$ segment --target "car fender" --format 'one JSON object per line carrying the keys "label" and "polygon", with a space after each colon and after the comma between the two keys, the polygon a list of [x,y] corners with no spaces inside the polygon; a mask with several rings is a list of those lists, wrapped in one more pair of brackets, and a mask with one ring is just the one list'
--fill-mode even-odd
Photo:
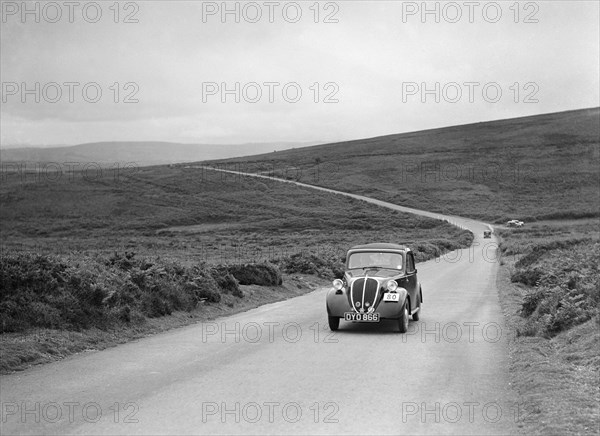
{"label": "car fender", "polygon": [[408,290],[402,287],[398,287],[397,290],[401,295],[400,298],[401,305],[408,296]]}
{"label": "car fender", "polygon": [[350,310],[350,307],[348,303],[348,291],[347,287],[343,287],[340,294],[335,288],[331,288],[328,292],[326,298],[326,306],[328,315],[331,316],[343,317],[346,311]]}
{"label": "car fender", "polygon": [[[401,295],[400,298],[399,306],[401,307],[405,302],[407,299],[410,300],[410,297],[407,289],[399,287],[397,290]],[[410,305],[408,305],[408,309],[410,313]]]}
{"label": "car fender", "polygon": [[409,295],[408,290],[402,287],[398,287],[396,290],[396,292],[400,294],[399,303],[400,307],[402,305],[407,298],[409,298]]}
{"label": "car fender", "polygon": [[[408,292],[405,288],[400,287],[396,289],[400,296],[398,302],[387,302],[381,301],[375,311],[380,313],[381,318],[388,319],[395,319],[399,318],[401,314],[401,310],[403,306],[409,297]],[[410,307],[409,310],[410,313]]]}

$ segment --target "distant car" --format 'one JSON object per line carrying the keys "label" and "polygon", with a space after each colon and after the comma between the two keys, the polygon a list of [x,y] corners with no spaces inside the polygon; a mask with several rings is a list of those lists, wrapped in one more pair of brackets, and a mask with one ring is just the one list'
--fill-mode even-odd
{"label": "distant car", "polygon": [[492,232],[490,231],[484,231],[484,238],[491,238],[491,236]]}
{"label": "distant car", "polygon": [[347,252],[344,278],[333,280],[333,287],[326,296],[326,306],[329,326],[332,331],[338,330],[341,321],[377,323],[385,319],[397,320],[400,333],[404,333],[408,330],[409,316],[415,321],[420,319],[423,300],[421,285],[418,281],[413,252],[407,247],[401,245],[386,243],[374,243],[352,247]]}
{"label": "distant car", "polygon": [[523,223],[525,222],[514,219],[516,220],[510,220],[506,223],[507,227],[521,227],[525,224]]}

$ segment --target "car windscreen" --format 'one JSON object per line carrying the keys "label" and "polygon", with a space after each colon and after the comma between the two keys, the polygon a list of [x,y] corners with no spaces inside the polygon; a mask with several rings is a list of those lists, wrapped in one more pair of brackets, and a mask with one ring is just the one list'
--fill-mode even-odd
{"label": "car windscreen", "polygon": [[367,252],[355,252],[351,254],[348,260],[348,268],[350,269],[370,267],[376,267],[396,269],[401,270],[403,267],[403,258],[402,254],[393,252],[373,251],[369,251]]}

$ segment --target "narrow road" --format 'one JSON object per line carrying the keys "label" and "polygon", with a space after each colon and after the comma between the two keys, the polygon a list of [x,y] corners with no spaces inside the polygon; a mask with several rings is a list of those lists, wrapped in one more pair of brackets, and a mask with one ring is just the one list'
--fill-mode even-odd
{"label": "narrow road", "polygon": [[509,385],[507,339],[495,284],[497,268],[495,239],[481,239],[489,225],[469,219],[415,210],[352,194],[343,194],[388,208],[447,220],[476,234],[473,246],[418,265],[418,275],[423,287],[424,303],[421,321],[411,322],[408,334],[398,334],[396,323],[384,321],[380,324],[355,324],[342,322],[338,333],[328,331],[325,307],[326,288],[283,302],[266,305],[248,312],[182,328],[103,351],[84,354],[1,378],[2,434],[434,434],[515,434],[518,409]]}

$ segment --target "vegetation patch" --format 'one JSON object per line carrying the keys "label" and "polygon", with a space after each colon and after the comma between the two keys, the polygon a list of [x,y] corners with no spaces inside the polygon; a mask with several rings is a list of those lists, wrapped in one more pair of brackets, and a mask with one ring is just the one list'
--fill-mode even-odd
{"label": "vegetation patch", "polygon": [[525,284],[530,288],[525,296],[522,304],[521,313],[528,321],[519,331],[524,335],[540,335],[550,337],[599,315],[600,299],[600,244],[591,240],[571,239],[533,245],[528,253],[523,255],[514,265],[515,269],[511,276],[511,281]]}
{"label": "vegetation patch", "polygon": [[[316,253],[304,251],[284,257],[277,262],[283,271],[287,273],[294,273],[313,274],[326,279],[342,278],[345,270],[346,252],[341,252],[338,250],[324,250]],[[403,243],[413,250],[417,262],[429,260],[442,255],[447,252],[467,247],[471,245],[473,238],[473,234],[469,231],[466,230],[459,232],[456,238],[452,240],[446,239],[433,239],[425,241],[407,241]]]}
{"label": "vegetation patch", "polygon": [[42,328],[76,330],[92,328],[106,329],[121,324],[141,324],[147,319],[169,315],[177,311],[192,312],[200,304],[219,303],[225,293],[243,299],[243,294],[234,275],[240,272],[243,284],[282,285],[282,275],[274,265],[245,265],[236,269],[232,273],[228,267],[199,264],[188,266],[172,261],[157,259],[137,258],[132,251],[124,254],[116,253],[109,257],[98,256],[92,257],[71,256],[67,257],[26,253],[3,253],[0,257],[0,321],[3,333],[23,331],[30,328]]}
{"label": "vegetation patch", "polygon": [[335,253],[331,253],[318,254],[301,252],[285,258],[280,261],[281,268],[287,273],[294,273],[313,274],[326,279],[341,278],[344,273],[345,254],[341,257]]}
{"label": "vegetation patch", "polygon": [[232,265],[227,267],[228,272],[243,285],[251,285],[253,284],[263,286],[276,286],[282,284],[282,276],[280,271],[275,265],[268,263],[263,263],[261,264],[254,264]]}
{"label": "vegetation patch", "polygon": [[597,434],[600,405],[598,394],[598,378],[600,374],[600,337],[599,294],[600,230],[598,220],[581,220],[548,222],[530,225],[522,229],[500,230],[502,259],[497,283],[508,326],[512,384],[519,396],[521,412],[517,423],[523,434]]}
{"label": "vegetation patch", "polygon": [[[228,271],[228,267],[203,264],[189,265],[158,259],[139,258],[132,252],[105,257],[101,256],[87,257],[76,256],[66,257],[17,253],[4,254],[0,257],[1,267],[0,321],[3,328],[0,338],[0,373],[24,369],[35,364],[53,361],[79,352],[98,350],[173,328],[228,315],[262,305],[311,292],[327,282],[312,276],[284,276],[282,285],[266,286],[239,284]],[[93,275],[85,275],[82,265],[95,271]]]}

